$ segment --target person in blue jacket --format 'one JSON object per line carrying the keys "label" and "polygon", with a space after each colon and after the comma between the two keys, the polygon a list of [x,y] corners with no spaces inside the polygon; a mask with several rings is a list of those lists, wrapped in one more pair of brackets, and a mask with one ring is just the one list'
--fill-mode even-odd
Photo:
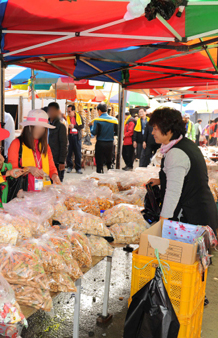
{"label": "person in blue jacket", "polygon": [[105,162],[109,171],[112,164],[114,136],[117,131],[118,120],[114,117],[108,115],[107,110],[107,105],[101,102],[97,107],[99,117],[94,119],[89,125],[90,127],[91,134],[97,137],[97,143],[96,141],[95,151],[96,169],[97,173],[103,173],[103,166]]}

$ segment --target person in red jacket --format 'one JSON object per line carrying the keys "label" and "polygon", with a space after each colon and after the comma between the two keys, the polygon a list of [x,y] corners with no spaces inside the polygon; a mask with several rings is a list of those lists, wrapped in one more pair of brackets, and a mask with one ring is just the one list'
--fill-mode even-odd
{"label": "person in red jacket", "polygon": [[127,171],[133,169],[134,156],[133,137],[136,120],[131,116],[129,112],[125,112],[124,133],[123,146],[122,155],[126,166],[122,169]]}

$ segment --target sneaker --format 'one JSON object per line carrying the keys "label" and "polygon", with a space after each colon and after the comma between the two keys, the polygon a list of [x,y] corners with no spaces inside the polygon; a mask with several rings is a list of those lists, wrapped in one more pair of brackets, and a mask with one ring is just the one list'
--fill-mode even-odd
{"label": "sneaker", "polygon": [[66,172],[69,173],[73,172],[71,171],[73,170],[69,167],[68,167]]}
{"label": "sneaker", "polygon": [[75,173],[79,174],[83,174],[82,170],[80,169],[75,171],[77,172]]}

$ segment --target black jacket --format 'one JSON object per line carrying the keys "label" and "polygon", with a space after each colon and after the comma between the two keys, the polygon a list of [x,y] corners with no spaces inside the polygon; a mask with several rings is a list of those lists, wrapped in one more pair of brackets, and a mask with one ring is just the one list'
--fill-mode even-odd
{"label": "black jacket", "polygon": [[[81,140],[82,138],[82,130],[84,127],[84,122],[81,116],[80,115],[82,122],[81,126],[80,124],[79,126],[76,122],[76,126],[75,124],[74,128],[77,129],[78,133],[78,139]],[[70,132],[70,128],[68,128],[68,136],[71,135]]]}
{"label": "black jacket", "polygon": [[147,123],[144,130],[143,141],[144,142],[146,142],[147,146],[156,145],[156,144],[153,134],[152,136],[153,127],[148,124],[150,123]]}
{"label": "black jacket", "polygon": [[[184,137],[181,141],[176,144],[173,148],[182,149],[190,159],[191,167],[185,178],[180,199],[174,213],[173,220],[177,221],[181,208],[183,212],[182,222],[197,225],[209,225],[215,232],[218,226],[218,215],[216,205],[208,184],[208,177],[206,163],[200,150],[194,142]],[[163,170],[165,157],[162,160],[160,175],[162,199],[164,198],[167,185],[167,178],[165,173]]]}
{"label": "black jacket", "polygon": [[52,153],[55,164],[64,164],[66,160],[67,152],[67,130],[65,125],[61,122],[59,118],[57,118],[51,124],[55,126],[57,128],[53,129],[49,129],[49,137],[48,139],[50,148],[51,148]]}

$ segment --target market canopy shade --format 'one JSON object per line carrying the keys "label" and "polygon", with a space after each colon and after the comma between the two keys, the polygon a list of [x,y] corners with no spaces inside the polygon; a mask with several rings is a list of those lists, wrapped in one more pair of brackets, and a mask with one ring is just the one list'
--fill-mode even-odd
{"label": "market canopy shade", "polygon": [[[127,105],[134,106],[147,106],[148,104],[148,97],[147,99],[146,95],[135,92],[133,92],[127,91]],[[118,92],[117,94],[111,97],[110,100],[111,103],[119,103],[119,97]]]}
{"label": "market canopy shade", "polygon": [[[1,43],[3,58],[6,64],[15,63],[33,68],[66,75],[77,81],[91,78],[97,80],[115,82],[121,84],[127,89],[156,88],[166,88],[212,84],[218,81],[218,71],[215,54],[218,46],[217,28],[218,6],[218,1],[189,1],[180,17],[178,17],[178,8],[168,21],[158,14],[155,19],[148,21],[143,15],[127,22],[124,18],[128,2],[82,0],[70,3],[57,0],[47,0],[39,0],[35,2],[24,0],[0,0],[0,22],[2,29]],[[189,41],[196,39],[194,43]]]}
{"label": "market canopy shade", "polygon": [[192,102],[188,104],[185,108],[186,113],[194,114],[193,113],[193,112],[204,113],[211,113],[216,110],[218,109],[218,100],[193,100]]}

